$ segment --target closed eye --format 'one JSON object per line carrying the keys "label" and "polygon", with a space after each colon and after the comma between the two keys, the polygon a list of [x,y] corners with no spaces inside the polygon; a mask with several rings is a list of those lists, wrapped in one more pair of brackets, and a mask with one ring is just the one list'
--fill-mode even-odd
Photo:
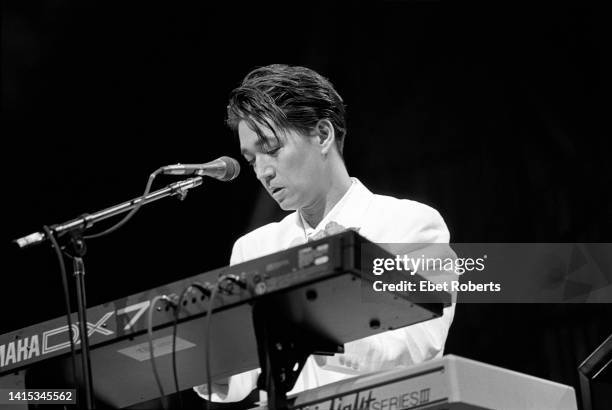
{"label": "closed eye", "polygon": [[[267,150],[263,151],[263,154],[271,156],[276,156],[276,155],[282,147],[282,145],[277,145],[279,146],[268,148]],[[255,158],[250,159],[246,157],[245,156],[245,160],[250,167],[254,167],[256,162]]]}
{"label": "closed eye", "polygon": [[273,155],[277,154],[281,147],[282,146],[278,146],[273,148],[272,148],[265,151],[265,154],[269,155]]}

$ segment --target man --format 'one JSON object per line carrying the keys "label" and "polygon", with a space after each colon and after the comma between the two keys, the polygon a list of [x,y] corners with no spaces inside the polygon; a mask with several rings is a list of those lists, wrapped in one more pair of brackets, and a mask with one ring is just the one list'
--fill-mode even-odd
{"label": "man", "polygon": [[[346,129],[344,103],[329,81],[310,69],[283,65],[273,65],[253,70],[232,93],[229,104],[227,123],[239,136],[241,152],[262,185],[283,210],[295,211],[279,222],[266,225],[239,238],[233,246],[231,265],[269,254],[346,229],[354,229],[374,243],[449,243],[449,233],[440,215],[433,209],[417,202],[372,194],[361,182],[349,176],[342,155]],[[446,308],[443,317],[401,329],[389,331],[347,344],[344,353],[333,358],[310,356],[291,393],[313,388],[362,373],[418,363],[441,355],[454,312],[454,307]],[[231,377],[227,384],[214,384],[213,401],[240,401],[256,387],[258,371],[250,371]],[[195,389],[202,397],[207,397],[206,386],[200,386]]]}

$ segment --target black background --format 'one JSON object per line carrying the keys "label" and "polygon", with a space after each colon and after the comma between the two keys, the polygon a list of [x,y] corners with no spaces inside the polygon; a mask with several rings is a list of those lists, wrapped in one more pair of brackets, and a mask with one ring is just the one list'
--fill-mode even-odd
{"label": "black background", "polygon": [[[375,1],[346,4],[329,2],[232,3],[48,1],[2,3],[2,135],[5,171],[1,332],[9,331],[64,314],[56,259],[48,245],[18,251],[9,240],[53,224],[118,203],[141,194],[149,173],[161,165],[208,161],[223,155],[239,156],[237,138],[223,125],[228,94],[252,68],[273,63],[305,65],[330,78],[348,106],[348,133],[344,155],[349,171],[373,191],[418,200],[437,208],[447,221],[453,242],[611,242],[609,103],[609,26],[602,9],[592,5],[527,4],[468,5],[429,1]],[[227,264],[233,240],[249,230],[283,216],[243,163],[243,174],[231,184],[208,180],[182,202],[170,198],[143,208],[128,225],[108,237],[90,241],[87,262],[88,305],[94,305]],[[610,305],[459,305],[445,351],[576,386],[576,367],[612,330]],[[174,180],[160,177],[156,187]]]}

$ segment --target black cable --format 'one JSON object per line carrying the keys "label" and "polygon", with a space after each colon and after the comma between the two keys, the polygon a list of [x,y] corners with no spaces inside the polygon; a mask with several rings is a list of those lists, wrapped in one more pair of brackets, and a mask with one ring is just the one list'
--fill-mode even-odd
{"label": "black cable", "polygon": [[62,282],[66,312],[68,329],[69,341],[71,353],[73,377],[73,384],[76,389],[76,376],[77,372],[76,357],[71,316],[71,304],[66,270],[64,261],[59,244],[57,241],[53,232],[46,224],[43,229],[50,240],[55,251],[58,260]]}
{"label": "black cable", "polygon": [[219,292],[221,283],[226,280],[236,283],[242,288],[246,289],[246,284],[236,275],[228,274],[230,275],[223,275],[219,277],[211,292],[209,303],[206,314],[205,335],[204,333],[205,349],[206,372],[208,395],[209,398],[206,404],[206,409],[208,410],[209,404],[212,400],[212,375],[210,361],[210,332],[212,312],[215,298]]}
{"label": "black cable", "polygon": [[157,295],[152,301],[149,307],[147,327],[148,339],[149,350],[151,363],[154,375],[159,391],[161,395],[160,399],[162,404],[162,407],[166,410],[166,400],[165,395],[159,374],[157,368],[154,355],[153,336],[152,321],[153,323],[153,313],[156,305],[158,301],[163,300],[173,306],[172,300],[166,295]]}
{"label": "black cable", "polygon": [[182,291],[177,303],[177,306],[174,313],[172,346],[172,363],[175,387],[177,393],[179,404],[179,408],[183,409],[182,397],[179,388],[177,367],[176,364],[176,345],[178,322],[180,311],[184,299],[187,294],[191,289],[195,288],[199,290],[204,296],[210,296],[210,291],[198,282],[194,282]]}
{"label": "black cable", "polygon": [[210,409],[209,408],[209,402],[212,402],[212,380],[211,375],[212,375],[210,363],[210,330],[212,311],[215,297],[217,296],[219,289],[219,284],[223,281],[223,277],[220,277],[216,284],[212,289],[206,314],[206,320],[204,337],[205,345],[206,376],[207,380],[208,398],[206,402],[206,410]]}
{"label": "black cable", "polygon": [[115,231],[121,227],[131,219],[136,212],[143,206],[144,200],[149,193],[154,180],[156,176],[160,174],[162,169],[160,168],[155,171],[149,175],[149,178],[144,192],[141,199],[138,203],[124,218],[114,225],[103,231],[96,233],[88,235],[83,236],[84,239],[92,239],[101,237],[111,233]]}

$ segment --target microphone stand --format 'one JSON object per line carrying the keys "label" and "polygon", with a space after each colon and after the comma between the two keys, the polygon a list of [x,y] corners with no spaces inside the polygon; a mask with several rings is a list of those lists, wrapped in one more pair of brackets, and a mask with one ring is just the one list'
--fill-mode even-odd
{"label": "microphone stand", "polygon": [[[77,309],[82,356],[81,362],[85,395],[86,409],[94,409],[93,382],[90,359],[88,325],[86,313],[85,269],[83,258],[86,253],[86,246],[82,234],[84,229],[78,229],[71,233],[70,246],[71,244],[71,257],[73,261],[73,275],[75,280],[77,299]],[[73,337],[70,333],[69,337]]]}
{"label": "microphone stand", "polygon": [[[181,201],[186,197],[188,190],[202,184],[202,177],[196,177],[174,183],[145,196],[136,198],[91,214],[87,214],[64,223],[50,226],[50,230],[54,232],[55,236],[59,237],[69,233],[71,237],[69,242],[70,248],[69,255],[73,261],[73,272],[76,286],[77,302],[77,308],[82,356],[82,363],[83,381],[85,393],[86,409],[94,409],[93,383],[89,345],[88,324],[86,314],[85,267],[83,259],[87,250],[83,235],[85,231],[100,221],[131,210],[142,202],[141,206],[168,196],[178,196]],[[36,232],[13,241],[21,248],[37,244],[49,239],[45,232]],[[72,328],[68,336],[72,339]]]}

